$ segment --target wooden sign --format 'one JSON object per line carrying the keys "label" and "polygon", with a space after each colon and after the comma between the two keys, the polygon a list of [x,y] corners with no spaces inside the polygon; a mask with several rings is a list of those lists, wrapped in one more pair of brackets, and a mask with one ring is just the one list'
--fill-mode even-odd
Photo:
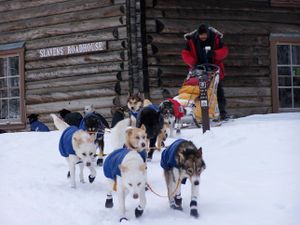
{"label": "wooden sign", "polygon": [[93,52],[102,51],[107,49],[107,45],[106,42],[91,42],[93,43],[88,43],[73,45],[64,46],[48,48],[45,48],[38,50],[40,59],[41,58],[52,57],[69,55],[85,53],[89,52]]}

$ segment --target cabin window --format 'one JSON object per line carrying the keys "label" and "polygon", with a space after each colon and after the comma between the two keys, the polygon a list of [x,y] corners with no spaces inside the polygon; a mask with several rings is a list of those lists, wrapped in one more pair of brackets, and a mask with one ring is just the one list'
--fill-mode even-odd
{"label": "cabin window", "polygon": [[273,111],[300,111],[300,38],[298,42],[293,39],[289,42],[289,39],[284,40],[280,40],[273,42],[272,49],[273,47],[273,54],[274,56],[272,61],[273,73],[275,73],[273,76],[273,81],[276,85],[276,87],[273,87],[273,91],[277,94],[272,96],[277,98],[276,103],[278,109]]}
{"label": "cabin window", "polygon": [[6,130],[13,130],[25,128],[25,124],[26,122],[25,118],[24,95],[24,52],[23,43],[12,43],[14,44],[0,45],[0,128]]}

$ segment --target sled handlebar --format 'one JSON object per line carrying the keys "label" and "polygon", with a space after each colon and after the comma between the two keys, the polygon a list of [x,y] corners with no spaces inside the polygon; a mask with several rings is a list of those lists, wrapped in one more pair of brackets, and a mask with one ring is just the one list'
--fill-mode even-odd
{"label": "sled handlebar", "polygon": [[208,75],[209,77],[216,76],[218,73],[219,75],[220,67],[214,64],[199,64],[201,65],[196,65],[189,73],[189,75],[197,77],[201,77],[205,75]]}

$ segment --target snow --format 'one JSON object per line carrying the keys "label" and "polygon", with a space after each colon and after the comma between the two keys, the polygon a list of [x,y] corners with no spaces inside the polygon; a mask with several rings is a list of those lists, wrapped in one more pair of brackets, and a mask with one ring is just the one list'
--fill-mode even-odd
{"label": "snow", "polygon": [[[190,187],[188,183],[182,187],[183,203],[184,210],[182,212],[169,209],[167,198],[160,197],[147,190],[147,205],[143,216],[137,220],[134,216],[134,209],[137,205],[137,201],[127,198],[127,213],[130,221],[124,223],[150,225],[156,224],[163,225],[168,224],[177,225],[181,224],[198,225],[233,225],[237,224],[248,225],[300,225],[300,140],[299,136],[300,120],[300,113],[283,113],[280,114],[255,115],[237,119],[215,128],[203,134],[201,129],[184,129],[180,137],[192,140],[198,147],[203,146],[203,156],[207,166],[201,177],[200,192],[198,203],[200,216],[197,220],[189,216]],[[86,184],[81,184],[76,176],[77,188],[72,190],[66,177],[68,168],[65,161],[58,152],[58,142],[61,132],[57,131],[47,132],[35,132],[9,133],[0,135],[0,175],[1,179],[0,190],[0,224],[7,225],[83,225],[118,224],[118,205],[116,195],[114,201],[116,206],[112,209],[106,209],[104,205],[106,194],[106,181],[101,167],[97,167],[97,177],[93,184],[88,183],[88,170],[85,169]],[[159,162],[161,153],[156,152],[153,161],[148,164],[148,182],[155,191],[162,195],[166,195],[166,188]],[[109,142],[109,133],[105,138],[108,154]],[[167,145],[171,143],[176,139],[167,139]]]}

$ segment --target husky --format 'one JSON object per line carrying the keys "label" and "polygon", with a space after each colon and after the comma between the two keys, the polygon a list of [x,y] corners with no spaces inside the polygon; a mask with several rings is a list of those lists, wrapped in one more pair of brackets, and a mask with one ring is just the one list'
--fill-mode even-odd
{"label": "husky", "polygon": [[119,221],[128,220],[126,216],[125,201],[126,195],[128,194],[134,199],[139,199],[139,204],[135,211],[135,215],[138,219],[143,214],[146,204],[146,200],[145,191],[147,175],[146,172],[146,166],[145,162],[146,158],[146,152],[144,149],[146,146],[146,134],[143,129],[135,128],[130,128],[126,130],[126,143],[125,147],[114,151],[106,157],[103,167],[104,173],[108,180],[109,186],[109,190],[107,194],[107,198],[105,204],[105,208],[112,208],[114,204],[113,203],[112,191],[117,191],[118,198],[119,204],[120,216]]}
{"label": "husky", "polygon": [[170,207],[177,210],[182,210],[181,183],[185,183],[186,180],[189,179],[191,183],[191,192],[190,211],[190,215],[197,218],[199,215],[197,207],[197,200],[199,191],[200,177],[201,173],[206,167],[204,160],[202,158],[202,148],[197,149],[195,145],[190,141],[179,139],[174,142],[166,149],[162,152],[161,161],[161,166],[164,170],[164,175],[167,187]]}
{"label": "husky", "polygon": [[128,97],[127,102],[127,106],[130,112],[129,111],[130,115],[130,116],[134,116],[136,118],[138,113],[143,106],[144,101],[140,93],[139,93],[132,95],[130,94]]}
{"label": "husky", "polygon": [[70,126],[59,118],[54,114],[51,114],[52,119],[53,117],[54,124],[58,130],[63,131],[60,139],[59,146],[59,150],[62,156],[66,158],[69,168],[69,174],[72,188],[76,188],[75,175],[75,165],[79,164],[80,169],[80,173],[79,175],[81,183],[84,183],[83,168],[85,166],[89,168],[90,172],[89,178],[89,182],[92,183],[96,176],[96,171],[93,166],[93,161],[95,160],[96,154],[95,135],[91,135],[85,131],[82,130],[74,126]]}

